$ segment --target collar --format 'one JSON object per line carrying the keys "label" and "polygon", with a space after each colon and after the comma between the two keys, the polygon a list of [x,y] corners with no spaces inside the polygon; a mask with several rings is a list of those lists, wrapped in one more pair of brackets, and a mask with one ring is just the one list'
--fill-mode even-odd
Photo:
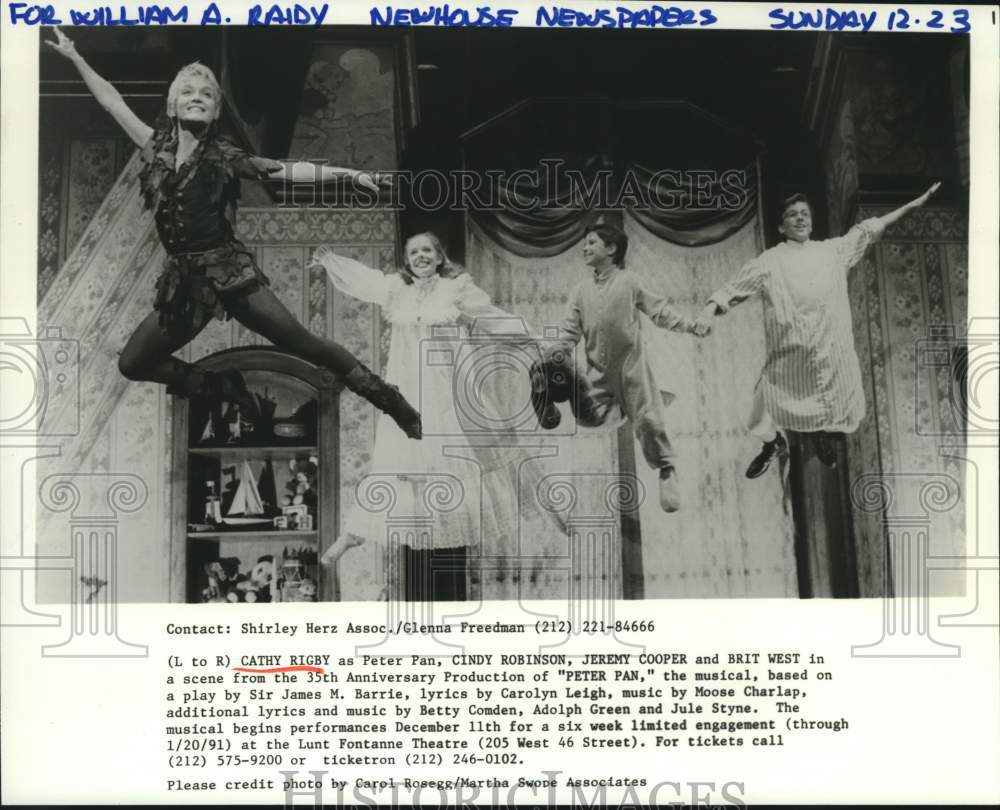
{"label": "collar", "polygon": [[601,283],[606,281],[615,273],[620,269],[617,265],[613,264],[602,270],[593,269],[593,280],[597,283]]}

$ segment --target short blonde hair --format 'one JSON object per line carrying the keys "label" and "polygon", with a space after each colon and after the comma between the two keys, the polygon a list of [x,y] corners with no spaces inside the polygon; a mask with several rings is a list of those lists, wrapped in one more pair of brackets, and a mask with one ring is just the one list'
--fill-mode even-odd
{"label": "short blonde hair", "polygon": [[216,96],[216,120],[221,115],[222,90],[212,70],[197,61],[185,66],[180,69],[169,87],[167,98],[167,116],[172,119],[177,118],[176,105],[176,99],[182,82],[186,79],[193,77],[198,77],[210,82]]}

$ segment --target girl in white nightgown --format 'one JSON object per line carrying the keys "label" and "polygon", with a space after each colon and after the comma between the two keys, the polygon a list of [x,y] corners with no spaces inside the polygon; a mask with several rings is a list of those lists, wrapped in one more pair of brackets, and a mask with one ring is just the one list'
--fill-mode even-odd
{"label": "girl in white nightgown", "polygon": [[423,440],[415,443],[379,420],[369,475],[358,486],[356,502],[350,505],[343,533],[322,558],[329,565],[351,547],[367,541],[387,542],[386,484],[395,498],[387,517],[432,516],[428,531],[406,532],[399,542],[413,551],[481,546],[483,557],[504,556],[500,549],[517,532],[519,503],[532,496],[540,475],[526,451],[517,446],[516,420],[532,410],[519,408],[516,392],[489,379],[492,373],[516,370],[522,379],[534,345],[521,320],[493,306],[487,294],[448,258],[434,233],[411,236],[405,246],[405,267],[399,273],[387,274],[320,247],[313,262],[326,270],[335,288],[360,300],[378,304],[392,328],[388,362],[383,374],[422,411]]}

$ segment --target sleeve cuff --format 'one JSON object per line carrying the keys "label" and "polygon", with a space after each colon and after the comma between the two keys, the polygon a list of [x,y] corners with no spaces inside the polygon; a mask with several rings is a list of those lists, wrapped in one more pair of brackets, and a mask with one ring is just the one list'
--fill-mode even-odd
{"label": "sleeve cuff", "polygon": [[730,308],[728,305],[718,298],[712,295],[706,302],[706,306],[709,304],[714,304],[717,308],[717,314],[724,314],[728,312]]}

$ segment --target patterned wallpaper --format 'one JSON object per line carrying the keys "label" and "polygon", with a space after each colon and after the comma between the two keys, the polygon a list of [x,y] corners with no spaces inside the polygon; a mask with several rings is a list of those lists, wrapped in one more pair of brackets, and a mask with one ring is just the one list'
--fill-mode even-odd
{"label": "patterned wallpaper", "polygon": [[[953,412],[949,364],[935,361],[941,354],[926,349],[954,345],[966,332],[968,286],[967,223],[963,212],[942,208],[924,208],[895,225],[849,277],[856,339],[864,379],[868,382],[869,416],[849,441],[851,478],[856,482],[863,473],[878,471],[894,495],[886,517],[925,516],[929,523],[931,554],[960,554],[964,547],[964,498],[960,497],[956,506],[939,515],[928,511],[920,496],[920,489],[941,474],[961,486],[964,482],[964,467],[940,452],[939,447],[963,443],[961,419]],[[885,564],[881,514],[863,511],[855,504],[855,526],[860,548],[866,549],[862,595],[879,595]],[[962,577],[936,573],[931,584],[937,594],[961,593]],[[886,214],[889,208],[861,207],[859,219]]]}
{"label": "patterned wallpaper", "polygon": [[[38,299],[42,299],[52,281],[118,177],[134,150],[133,145],[112,120],[95,102],[88,98],[41,97],[39,114],[39,204]],[[153,121],[157,113],[159,102],[146,98],[128,98],[129,103],[144,120]],[[73,121],[73,128],[67,128],[63,123],[68,120]]]}
{"label": "patterned wallpaper", "polygon": [[[921,488],[943,475],[962,486],[964,472],[955,461],[942,455],[938,446],[963,443],[951,398],[948,366],[927,364],[927,346],[952,345],[965,334],[967,313],[967,213],[961,209],[930,206],[897,223],[850,273],[848,286],[857,348],[869,412],[856,433],[848,436],[848,462],[861,596],[879,596],[890,591],[892,558],[885,524],[911,515],[927,518],[931,553],[950,554],[961,550],[964,543],[964,499],[939,514],[921,501]],[[865,206],[865,192],[895,191],[900,177],[915,187],[926,178],[960,179],[969,133],[964,103],[962,47],[958,43],[949,59],[914,52],[893,57],[856,47],[843,51],[843,79],[828,99],[834,110],[823,138],[830,235],[843,234],[853,223],[888,212],[892,206]],[[960,593],[962,576],[936,573],[931,586],[938,593]],[[894,496],[887,512],[877,490],[860,488],[873,474]],[[942,121],[954,121],[954,126],[939,126]]]}

